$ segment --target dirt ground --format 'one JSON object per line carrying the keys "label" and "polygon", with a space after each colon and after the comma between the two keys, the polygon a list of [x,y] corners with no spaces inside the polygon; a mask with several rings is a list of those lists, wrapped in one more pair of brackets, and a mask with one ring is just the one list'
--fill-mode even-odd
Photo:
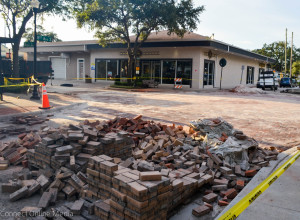
{"label": "dirt ground", "polygon": [[172,90],[167,90],[159,92],[132,92],[122,91],[102,90],[101,92],[91,93],[76,93],[77,98],[86,102],[83,105],[72,110],[63,111],[57,114],[51,119],[50,124],[54,126],[71,123],[85,119],[97,120],[95,119],[104,120],[111,119],[117,116],[126,117],[142,114],[144,118],[169,124],[175,123],[177,124],[188,125],[190,121],[199,119],[208,118],[221,117],[229,122],[237,129],[241,130],[247,135],[256,139],[262,145],[273,146],[284,149],[294,146],[300,143],[299,127],[300,119],[300,96],[296,95],[276,93],[269,91],[265,94],[237,94],[226,91],[212,91],[202,92],[186,91],[176,92]]}
{"label": "dirt ground", "polygon": [[[56,112],[46,124],[55,127],[71,123],[75,124],[85,119],[94,120],[106,120],[111,119],[117,116],[126,117],[130,117],[141,114],[147,119],[161,122],[167,124],[174,124],[188,125],[190,121],[199,119],[208,118],[221,117],[230,123],[237,129],[241,130],[247,135],[254,138],[263,146],[275,146],[282,150],[300,144],[299,126],[300,120],[300,96],[296,95],[276,93],[269,91],[265,94],[237,94],[226,91],[175,91],[171,89],[161,90],[158,92],[136,92],[111,90],[103,88],[80,90],[73,88],[68,88],[68,92],[63,94],[70,97],[66,100],[71,103],[82,102],[79,106]],[[1,194],[0,199],[0,213],[4,210],[9,211],[18,211],[26,205],[36,206],[39,200],[39,196],[37,196],[12,203],[8,202],[9,195],[5,194]],[[19,168],[15,168],[9,170],[0,172],[0,182],[7,182]],[[0,219],[14,219],[12,218],[4,218],[0,217]]]}

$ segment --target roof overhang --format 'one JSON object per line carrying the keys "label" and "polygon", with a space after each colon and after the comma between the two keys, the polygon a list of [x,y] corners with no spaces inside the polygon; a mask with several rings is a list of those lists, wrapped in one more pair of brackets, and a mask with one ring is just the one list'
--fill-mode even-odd
{"label": "roof overhang", "polygon": [[[141,47],[142,48],[150,48],[177,47],[208,47],[213,49],[215,48],[219,50],[240,56],[246,57],[258,60],[264,62],[269,63],[273,63],[276,61],[275,60],[265,56],[261,55],[236,47],[220,42],[209,40],[202,40],[200,41],[173,41],[151,42],[144,42]],[[126,49],[128,45],[121,43],[112,43],[105,47],[100,46],[102,45],[96,44],[91,44],[87,45],[87,50],[95,49],[114,48],[121,48]]]}

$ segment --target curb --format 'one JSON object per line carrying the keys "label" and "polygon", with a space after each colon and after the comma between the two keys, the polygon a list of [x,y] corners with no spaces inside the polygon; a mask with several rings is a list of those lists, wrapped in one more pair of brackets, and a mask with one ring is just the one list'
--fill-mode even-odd
{"label": "curb", "polygon": [[232,207],[236,204],[244,197],[249,193],[264,180],[270,175],[279,167],[289,158],[291,158],[294,153],[297,152],[297,147],[294,147],[280,153],[277,157],[278,159],[275,161],[270,161],[270,165],[271,166],[262,168],[252,179],[245,187],[235,198],[235,199],[231,201],[229,205],[215,218],[218,219]]}
{"label": "curb", "polygon": [[79,106],[84,104],[86,103],[75,103],[73,104],[64,106],[60,106],[55,108],[56,107],[46,110],[40,110],[32,112],[26,112],[22,113],[12,114],[1,116],[0,117],[0,122],[4,122],[8,121],[13,117],[20,117],[30,115],[42,115],[57,112],[70,108],[77,106]]}

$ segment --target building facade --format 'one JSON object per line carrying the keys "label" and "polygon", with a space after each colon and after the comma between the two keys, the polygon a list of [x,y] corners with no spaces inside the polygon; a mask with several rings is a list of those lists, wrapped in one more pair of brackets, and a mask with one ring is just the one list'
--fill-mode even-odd
{"label": "building facade", "polygon": [[[140,58],[136,61],[139,67],[138,72],[142,77],[156,80],[161,84],[174,84],[174,78],[182,78],[184,86],[196,89],[215,88],[220,86],[221,76],[222,71],[222,88],[231,88],[241,84],[255,85],[258,79],[259,72],[268,68],[268,64],[275,61],[271,59],[227,44],[222,42],[210,39],[207,37],[192,33],[186,34],[184,38],[180,38],[174,34],[168,35],[166,31],[151,34],[147,41],[142,45]],[[37,48],[38,52],[38,60],[51,60],[54,73],[54,78],[65,79],[82,79],[86,76],[92,77],[96,80],[110,80],[116,77],[129,78],[132,76],[127,72],[128,66],[128,56],[126,52],[126,45],[122,43],[113,43],[104,48],[95,41],[75,41],[72,42],[39,43]],[[27,52],[26,59],[33,60],[33,52],[31,48],[22,48],[22,51]],[[223,58],[227,59],[227,65],[222,69],[219,64],[219,60]]]}

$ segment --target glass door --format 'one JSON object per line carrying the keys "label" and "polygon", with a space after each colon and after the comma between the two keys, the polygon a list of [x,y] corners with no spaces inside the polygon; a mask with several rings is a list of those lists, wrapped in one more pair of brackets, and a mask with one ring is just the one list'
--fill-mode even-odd
{"label": "glass door", "polygon": [[83,79],[85,77],[84,70],[84,59],[78,59],[77,64],[77,79]]}
{"label": "glass door", "polygon": [[106,68],[107,70],[106,61],[104,60],[97,60],[96,65],[96,78],[100,80],[106,80]]}
{"label": "glass door", "polygon": [[153,79],[158,82],[160,83],[161,81],[161,62],[159,61],[152,61],[152,75],[151,73],[152,77],[151,75],[152,79]]}
{"label": "glass door", "polygon": [[254,82],[254,67],[252,67],[248,66],[247,69],[247,79],[246,84],[253,84]]}
{"label": "glass door", "polygon": [[209,86],[214,85],[215,71],[215,61],[206,60],[205,59],[204,64],[203,87],[205,86]]}
{"label": "glass door", "polygon": [[147,61],[145,62],[144,60],[142,63],[142,75],[141,73],[142,78],[146,79],[147,80],[151,79],[151,63]]}
{"label": "glass door", "polygon": [[176,76],[176,61],[168,61],[164,60],[163,62],[163,66],[162,83],[165,84],[174,84],[174,79]]}

